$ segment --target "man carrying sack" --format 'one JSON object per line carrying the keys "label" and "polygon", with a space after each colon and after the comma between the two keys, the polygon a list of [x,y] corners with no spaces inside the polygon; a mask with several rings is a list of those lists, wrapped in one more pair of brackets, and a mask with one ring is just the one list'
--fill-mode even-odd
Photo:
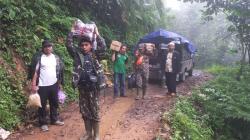
{"label": "man carrying sack", "polygon": [[99,93],[100,87],[99,89],[98,75],[101,70],[102,72],[102,68],[95,56],[95,55],[92,50],[93,46],[92,47],[93,42],[91,38],[87,36],[78,36],[80,39],[78,46],[79,47],[73,47],[73,32],[70,32],[67,37],[67,42],[66,46],[69,53],[72,57],[74,61],[73,83],[74,87],[77,87],[79,91],[79,101],[80,111],[85,125],[86,133],[87,134],[82,137],[81,136],[81,140],[86,140],[90,139],[99,140],[99,124],[100,120],[99,113]]}

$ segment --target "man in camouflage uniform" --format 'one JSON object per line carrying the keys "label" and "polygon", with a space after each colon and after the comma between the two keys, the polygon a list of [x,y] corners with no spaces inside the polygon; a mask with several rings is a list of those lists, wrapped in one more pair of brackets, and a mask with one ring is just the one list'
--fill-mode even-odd
{"label": "man in camouflage uniform", "polygon": [[[101,67],[98,61],[95,57],[92,51],[92,41],[89,37],[83,36],[80,41],[78,47],[73,47],[73,34],[74,33],[70,32],[67,37],[67,42],[66,46],[69,53],[72,56],[74,60],[74,66],[73,81],[74,87],[78,87],[79,93],[79,100],[80,112],[84,121],[85,125],[86,133],[81,139],[86,140],[94,138],[94,140],[99,140],[99,124],[100,120],[99,113],[99,89],[97,77],[98,77],[98,73],[101,69]],[[91,133],[94,132],[94,134]]]}
{"label": "man in camouflage uniform", "polygon": [[[149,54],[147,54],[145,48],[143,47],[144,48],[139,48],[139,49],[135,51],[136,60],[134,66],[136,77],[137,94],[136,100],[139,100],[139,93],[140,87],[142,90],[142,99],[144,99],[146,94],[147,85],[149,74]],[[142,60],[139,60],[140,59]],[[142,62],[139,62],[140,61]]]}

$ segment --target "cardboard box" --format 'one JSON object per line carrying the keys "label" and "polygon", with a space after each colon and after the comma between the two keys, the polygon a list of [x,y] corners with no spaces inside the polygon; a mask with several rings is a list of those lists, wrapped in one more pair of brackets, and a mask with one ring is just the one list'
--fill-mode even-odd
{"label": "cardboard box", "polygon": [[122,45],[122,43],[118,41],[113,40],[111,43],[110,48],[112,50],[119,52]]}

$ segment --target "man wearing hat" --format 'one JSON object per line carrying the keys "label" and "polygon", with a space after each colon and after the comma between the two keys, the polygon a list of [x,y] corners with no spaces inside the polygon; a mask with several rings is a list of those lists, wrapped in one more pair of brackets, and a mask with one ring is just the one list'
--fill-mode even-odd
{"label": "man wearing hat", "polygon": [[64,122],[60,121],[59,122],[57,108],[58,110],[58,94],[59,84],[62,84],[63,80],[63,64],[61,60],[57,55],[53,53],[53,44],[48,40],[44,40],[42,43],[42,51],[41,51],[34,55],[32,59],[31,66],[32,84],[32,93],[38,92],[40,96],[42,108],[41,106],[38,110],[39,123],[42,131],[47,131],[49,130],[48,125],[46,118],[46,110],[47,100],[49,100],[50,110],[50,116],[51,124],[58,125],[64,125]]}
{"label": "man wearing hat", "polygon": [[174,42],[170,42],[168,45],[168,50],[166,55],[163,61],[165,63],[164,67],[166,79],[166,83],[168,90],[167,95],[172,95],[172,96],[176,95],[176,77],[177,75],[180,71],[180,56],[179,52],[175,50],[175,44]]}
{"label": "man wearing hat", "polygon": [[100,120],[99,113],[99,93],[98,74],[102,69],[102,68],[95,56],[92,49],[93,49],[93,44],[92,40],[88,37],[87,36],[83,36],[79,37],[80,39],[78,46],[79,47],[73,47],[73,34],[74,33],[70,32],[67,37],[67,42],[66,46],[69,53],[72,57],[74,61],[73,80],[72,82],[74,87],[77,87],[79,91],[79,100],[80,112],[84,121],[86,133],[82,138],[81,136],[81,140],[87,140],[91,139],[95,140],[99,140],[99,124]]}

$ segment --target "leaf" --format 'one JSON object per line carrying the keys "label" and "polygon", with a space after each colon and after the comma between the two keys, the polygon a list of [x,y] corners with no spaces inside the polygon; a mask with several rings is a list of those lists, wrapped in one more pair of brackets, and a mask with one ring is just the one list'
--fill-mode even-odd
{"label": "leaf", "polygon": [[38,36],[34,34],[33,37],[36,42],[40,41],[39,37]]}
{"label": "leaf", "polygon": [[16,15],[15,11],[13,9],[9,9],[9,17],[11,20],[15,20],[14,19]]}

